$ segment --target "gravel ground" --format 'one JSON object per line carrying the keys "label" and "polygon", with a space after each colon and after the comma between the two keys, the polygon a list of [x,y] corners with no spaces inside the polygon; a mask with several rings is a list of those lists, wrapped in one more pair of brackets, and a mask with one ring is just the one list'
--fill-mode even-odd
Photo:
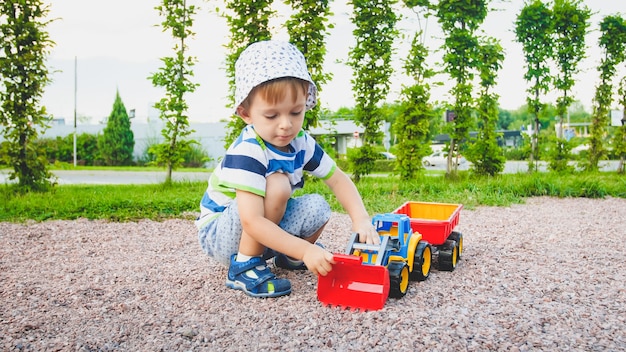
{"label": "gravel ground", "polygon": [[[275,299],[255,299],[224,287],[226,269],[204,256],[199,247],[193,223],[187,220],[147,221],[124,223],[82,220],[19,224],[0,223],[0,350],[53,351],[199,351],[204,350],[237,351],[311,350],[398,351],[429,350],[440,351],[621,351],[626,350],[626,245],[626,199],[558,199],[545,197],[528,199],[524,205],[463,209],[457,229],[464,234],[464,256],[454,273],[433,270],[428,281],[411,283],[407,295],[401,299],[389,299],[383,310],[370,312],[353,311],[323,306],[316,298],[316,278],[310,272],[292,272],[276,269],[276,274],[292,279],[292,295]],[[334,214],[321,240],[332,251],[341,251],[348,242],[350,224],[346,215]]]}

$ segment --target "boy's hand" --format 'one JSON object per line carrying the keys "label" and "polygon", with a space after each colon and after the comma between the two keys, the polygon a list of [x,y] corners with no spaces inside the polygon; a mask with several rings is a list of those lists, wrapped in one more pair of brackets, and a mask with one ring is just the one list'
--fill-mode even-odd
{"label": "boy's hand", "polygon": [[359,242],[368,244],[379,245],[380,243],[380,238],[377,232],[369,219],[367,219],[354,224],[353,225],[353,231],[359,234],[358,238]]}
{"label": "boy's hand", "polygon": [[311,272],[317,275],[326,276],[332,269],[332,264],[335,263],[333,259],[333,254],[324,249],[319,246],[313,244],[307,247],[309,248],[305,252],[302,260]]}

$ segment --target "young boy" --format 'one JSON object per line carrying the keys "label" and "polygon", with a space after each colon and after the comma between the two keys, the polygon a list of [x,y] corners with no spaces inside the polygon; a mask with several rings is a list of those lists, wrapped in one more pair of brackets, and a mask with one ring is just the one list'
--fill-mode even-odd
{"label": "young boy", "polygon": [[209,184],[200,204],[201,214],[196,223],[199,229],[199,240],[204,252],[229,267],[226,283],[227,287],[243,291],[252,297],[278,297],[292,292],[289,280],[276,278],[265,263],[273,256],[275,266],[292,270],[308,269],[315,274],[325,275],[332,270],[333,255],[316,242],[331,214],[330,206],[321,195],[309,194],[294,198],[292,193],[304,185],[303,171],[322,178],[352,219],[352,231],[359,233],[360,242],[378,244],[379,239],[357,189],[351,180],[302,128],[305,112],[315,106],[317,89],[308,72],[303,54],[291,43],[276,41],[263,41],[252,44],[244,50],[235,65],[236,112],[247,124],[210,177]]}

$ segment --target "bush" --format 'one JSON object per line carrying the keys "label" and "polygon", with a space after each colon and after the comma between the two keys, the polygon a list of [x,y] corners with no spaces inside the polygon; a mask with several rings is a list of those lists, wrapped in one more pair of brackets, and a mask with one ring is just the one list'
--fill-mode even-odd
{"label": "bush", "polygon": [[[390,173],[394,171],[396,166],[396,160],[380,159],[382,160],[375,160],[372,172],[381,172]],[[351,173],[353,171],[350,163],[347,159],[341,158],[335,160],[338,167],[343,171],[347,173]]]}
{"label": "bush", "polygon": [[392,172],[395,170],[396,164],[396,160],[390,160],[384,159],[386,160],[376,160],[374,163],[374,167],[373,171],[376,172]]}
{"label": "bush", "polygon": [[[59,162],[64,163],[73,163],[73,133],[64,137],[48,138],[44,138],[38,139],[35,143],[44,148],[48,162],[52,164]],[[77,136],[77,158],[78,164],[91,166],[96,165],[101,158],[97,144],[98,136],[86,133],[83,133]]]}
{"label": "bush", "polygon": [[[181,165],[182,167],[193,168],[198,168],[205,167],[207,163],[213,160],[209,155],[207,151],[203,149],[199,143],[193,141],[183,155],[184,160]],[[145,149],[140,157],[139,156],[137,162],[139,166],[156,165],[157,156],[154,152],[154,147],[160,143],[156,140],[152,140],[146,145]]]}
{"label": "bush", "polygon": [[0,143],[0,165],[1,167],[5,167],[9,166],[10,162],[9,153],[8,155],[10,145],[8,141],[4,141]]}
{"label": "bush", "polygon": [[503,152],[506,159],[509,160],[527,160],[529,157],[530,153],[530,149],[528,148],[503,148]]}
{"label": "bush", "polygon": [[341,158],[335,160],[338,167],[345,172],[350,172],[351,170],[350,162],[346,159],[345,158]]}
{"label": "bush", "polygon": [[192,143],[190,147],[183,155],[184,161],[182,164],[183,167],[194,168],[205,167],[206,163],[210,162],[212,159],[209,155],[202,147],[202,146],[197,143]]}
{"label": "bush", "polygon": [[140,166],[144,166],[153,165],[156,161],[156,156],[152,151],[151,149],[153,145],[158,144],[158,142],[153,141],[146,143],[144,150],[141,155],[137,158],[137,164]]}

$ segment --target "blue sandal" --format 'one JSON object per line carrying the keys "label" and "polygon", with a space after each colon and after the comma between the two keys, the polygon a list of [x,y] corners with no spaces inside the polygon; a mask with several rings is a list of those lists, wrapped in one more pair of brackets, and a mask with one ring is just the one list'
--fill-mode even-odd
{"label": "blue sandal", "polygon": [[[295,270],[293,271],[302,270],[306,270],[308,269],[305,264],[301,261],[291,259],[286,255],[281,253],[277,253],[274,258],[274,265],[277,267],[289,270]],[[325,248],[323,244],[317,242],[314,244],[322,248]]]}
{"label": "blue sandal", "polygon": [[307,270],[307,268],[303,261],[295,261],[291,259],[289,259],[286,255],[282,254],[277,254],[274,258],[274,265],[277,267],[289,270],[295,270],[293,271],[302,270]]}
{"label": "blue sandal", "polygon": [[[276,279],[275,275],[267,267],[265,261],[260,257],[255,257],[246,262],[235,262],[236,254],[231,257],[231,261],[226,282],[226,286],[230,288],[243,291],[249,296],[261,298],[277,297],[290,294],[291,292],[291,285],[288,279]],[[263,267],[262,271],[257,267]]]}

